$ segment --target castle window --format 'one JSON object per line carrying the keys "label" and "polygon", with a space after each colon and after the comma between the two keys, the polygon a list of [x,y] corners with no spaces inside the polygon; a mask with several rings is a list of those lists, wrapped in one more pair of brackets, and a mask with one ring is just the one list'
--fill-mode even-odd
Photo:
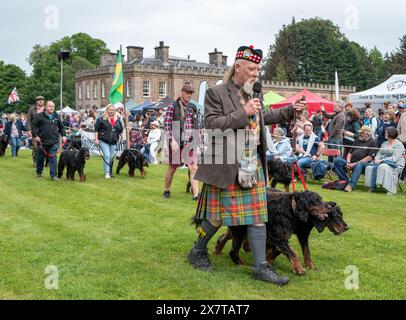
{"label": "castle window", "polygon": [[131,97],[131,88],[132,82],[130,79],[126,81],[126,97],[129,98]]}
{"label": "castle window", "polygon": [[103,81],[101,84],[101,98],[104,99],[106,98],[106,91],[105,84]]}
{"label": "castle window", "polygon": [[82,100],[82,88],[80,84],[78,86],[78,99],[81,100]]}
{"label": "castle window", "polygon": [[160,81],[159,84],[159,97],[163,98],[166,97],[166,82],[164,81]]}
{"label": "castle window", "polygon": [[96,99],[98,98],[98,87],[97,83],[94,83],[93,86],[93,98]]}
{"label": "castle window", "polygon": [[88,82],[86,85],[86,99],[90,99],[90,85]]}
{"label": "castle window", "polygon": [[151,91],[151,84],[149,80],[144,80],[143,83],[143,97],[150,97]]}

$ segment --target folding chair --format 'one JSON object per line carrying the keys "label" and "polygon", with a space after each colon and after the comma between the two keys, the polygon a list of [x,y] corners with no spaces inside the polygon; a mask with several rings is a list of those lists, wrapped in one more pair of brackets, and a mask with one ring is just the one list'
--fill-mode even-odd
{"label": "folding chair", "polygon": [[[328,157],[333,157],[334,159],[340,156],[341,155],[341,151],[338,149],[322,149],[322,150],[321,154]],[[329,176],[330,181],[334,181],[333,180],[331,176],[331,172],[333,172],[334,164],[334,163],[329,162],[330,166],[329,165],[329,169],[327,172],[328,178]]]}

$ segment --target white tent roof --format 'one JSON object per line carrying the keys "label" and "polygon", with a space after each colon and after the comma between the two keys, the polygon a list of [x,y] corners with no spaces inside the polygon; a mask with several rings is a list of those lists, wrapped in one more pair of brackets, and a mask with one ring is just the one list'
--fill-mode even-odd
{"label": "white tent roof", "polygon": [[[73,109],[68,106],[62,109],[62,113],[66,114],[79,113],[79,112]],[[59,111],[58,112],[59,114]]]}
{"label": "white tent roof", "polygon": [[381,84],[373,88],[369,89],[365,91],[354,93],[349,96],[349,101],[357,108],[363,108],[365,103],[371,103],[372,108],[375,110],[381,109],[384,102],[389,101],[393,104],[395,104],[400,100],[406,100],[406,74],[402,75],[393,75],[387,80]]}

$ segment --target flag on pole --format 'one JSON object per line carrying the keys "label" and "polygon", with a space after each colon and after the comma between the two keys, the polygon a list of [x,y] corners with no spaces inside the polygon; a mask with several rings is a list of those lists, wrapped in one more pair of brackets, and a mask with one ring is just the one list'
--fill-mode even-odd
{"label": "flag on pole", "polygon": [[111,104],[116,104],[123,101],[123,86],[124,82],[123,77],[122,52],[121,46],[120,45],[120,50],[118,54],[118,57],[115,70],[114,78],[111,89],[109,99]]}
{"label": "flag on pole", "polygon": [[336,97],[336,101],[339,101],[340,100],[339,87],[338,73],[339,72],[335,71],[335,89]]}
{"label": "flag on pole", "polygon": [[9,96],[8,100],[8,104],[16,103],[20,101],[16,88],[16,86],[12,91],[10,95]]}

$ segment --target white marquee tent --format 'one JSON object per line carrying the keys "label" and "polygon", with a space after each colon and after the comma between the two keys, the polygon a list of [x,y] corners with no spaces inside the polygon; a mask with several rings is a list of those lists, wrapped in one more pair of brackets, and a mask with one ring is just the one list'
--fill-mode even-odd
{"label": "white marquee tent", "polygon": [[369,89],[365,91],[354,93],[349,96],[349,100],[355,108],[363,108],[367,102],[371,104],[373,110],[377,111],[383,107],[383,103],[389,101],[393,104],[397,104],[398,100],[406,100],[406,74],[402,75],[393,75],[387,80],[381,84],[373,88]]}

